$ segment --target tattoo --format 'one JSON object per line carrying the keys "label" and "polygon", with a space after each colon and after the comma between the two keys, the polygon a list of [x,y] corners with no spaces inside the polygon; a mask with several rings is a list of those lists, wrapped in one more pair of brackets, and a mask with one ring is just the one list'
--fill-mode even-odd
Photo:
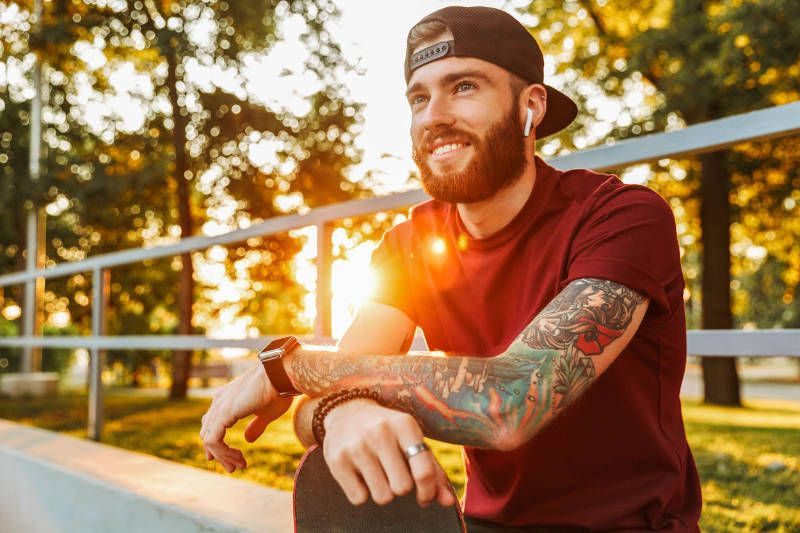
{"label": "tattoo", "polygon": [[341,388],[368,387],[379,392],[384,405],[408,412],[416,418],[428,437],[471,446],[506,449],[521,444],[584,390],[597,376],[593,358],[601,354],[613,340],[621,337],[631,322],[635,308],[646,301],[644,297],[620,284],[600,279],[580,279],[571,283],[543,309],[504,353],[496,357],[424,356],[349,356],[328,352],[308,353],[301,351],[291,358],[289,368],[292,379],[299,388],[313,396],[325,394]]}
{"label": "tattoo", "polygon": [[632,318],[634,309],[645,301],[644,297],[624,286],[607,280],[591,279],[581,279],[570,284],[550,302],[523,333],[521,341],[531,348],[553,348],[561,351],[556,370],[555,392],[561,395],[559,406],[567,403],[587,386],[595,376],[595,368],[591,357],[601,354],[608,344],[622,335]]}

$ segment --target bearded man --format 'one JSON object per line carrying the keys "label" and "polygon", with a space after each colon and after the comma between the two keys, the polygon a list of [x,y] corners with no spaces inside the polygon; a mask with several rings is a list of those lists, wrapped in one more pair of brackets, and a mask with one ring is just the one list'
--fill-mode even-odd
{"label": "bearded man", "polygon": [[[335,350],[301,346],[293,338],[279,339],[261,354],[266,373],[259,365],[221,389],[204,418],[201,433],[207,454],[231,471],[247,465],[241,452],[224,444],[225,429],[244,416],[256,414],[244,433],[251,442],[291,404],[291,394],[304,393],[309,398],[296,410],[295,427],[304,444],[321,443],[332,473],[353,505],[371,499],[380,504],[415,489],[419,503],[454,504],[442,470],[423,442],[423,436],[464,445],[467,481],[463,507],[470,531],[697,530],[701,504],[698,476],[684,432],[679,396],[686,356],[683,285],[674,219],[667,203],[646,187],[624,184],[615,176],[585,170],[559,171],[535,156],[535,140],[562,130],[574,120],[578,109],[566,95],[543,83],[543,54],[533,37],[508,13],[485,7],[446,7],[423,18],[409,33],[405,65],[414,159],[431,200],[413,208],[410,219],[387,232],[371,259],[381,285],[372,301],[364,305]],[[433,353],[404,356],[418,326]]]}

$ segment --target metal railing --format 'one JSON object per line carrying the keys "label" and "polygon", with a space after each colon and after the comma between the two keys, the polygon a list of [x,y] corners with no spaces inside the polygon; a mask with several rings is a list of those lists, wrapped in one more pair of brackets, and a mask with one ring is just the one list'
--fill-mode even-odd
{"label": "metal railing", "polygon": [[[35,215],[29,218],[27,270],[0,276],[0,287],[25,284],[24,313],[36,308],[34,285],[42,280],[92,271],[92,335],[76,337],[44,337],[34,334],[32,320],[25,320],[23,336],[0,338],[0,346],[31,348],[50,347],[87,348],[91,351],[89,414],[89,435],[98,440],[102,429],[102,384],[103,350],[112,349],[173,350],[188,349],[233,348],[258,349],[271,339],[266,337],[239,339],[213,339],[200,335],[107,336],[103,334],[104,302],[108,292],[104,274],[114,267],[201,250],[216,245],[225,245],[311,226],[317,227],[317,314],[312,342],[326,342],[331,338],[331,275],[332,263],[331,234],[334,222],[341,219],[407,207],[429,198],[422,190],[415,190],[368,199],[349,201],[313,209],[306,213],[275,217],[246,228],[219,235],[190,237],[170,245],[126,250],[38,269],[33,258],[37,255]],[[775,107],[716,120],[675,131],[644,136],[553,158],[548,162],[559,169],[590,168],[600,171],[669,158],[692,156],[746,142],[768,140],[800,133],[800,101]],[[688,332],[688,353],[700,356],[800,356],[800,329],[747,331],[727,330],[693,330]]]}

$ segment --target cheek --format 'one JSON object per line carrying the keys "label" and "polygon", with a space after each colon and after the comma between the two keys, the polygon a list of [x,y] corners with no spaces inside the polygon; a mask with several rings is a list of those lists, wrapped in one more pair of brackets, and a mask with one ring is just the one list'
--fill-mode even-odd
{"label": "cheek", "polygon": [[409,130],[412,144],[415,147],[419,146],[420,143],[425,130],[420,126],[419,122],[413,118],[412,119],[411,125]]}

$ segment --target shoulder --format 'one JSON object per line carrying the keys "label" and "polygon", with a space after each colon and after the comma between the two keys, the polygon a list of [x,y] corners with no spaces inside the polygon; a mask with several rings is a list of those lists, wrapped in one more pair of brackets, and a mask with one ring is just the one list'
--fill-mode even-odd
{"label": "shoulder", "polygon": [[674,217],[670,206],[658,193],[643,185],[624,183],[614,174],[596,172],[588,169],[573,169],[566,171],[559,171],[559,187],[561,194],[569,198],[572,203],[578,204],[584,217],[591,218],[638,213],[639,215],[646,214],[649,218],[656,217],[674,225]]}

